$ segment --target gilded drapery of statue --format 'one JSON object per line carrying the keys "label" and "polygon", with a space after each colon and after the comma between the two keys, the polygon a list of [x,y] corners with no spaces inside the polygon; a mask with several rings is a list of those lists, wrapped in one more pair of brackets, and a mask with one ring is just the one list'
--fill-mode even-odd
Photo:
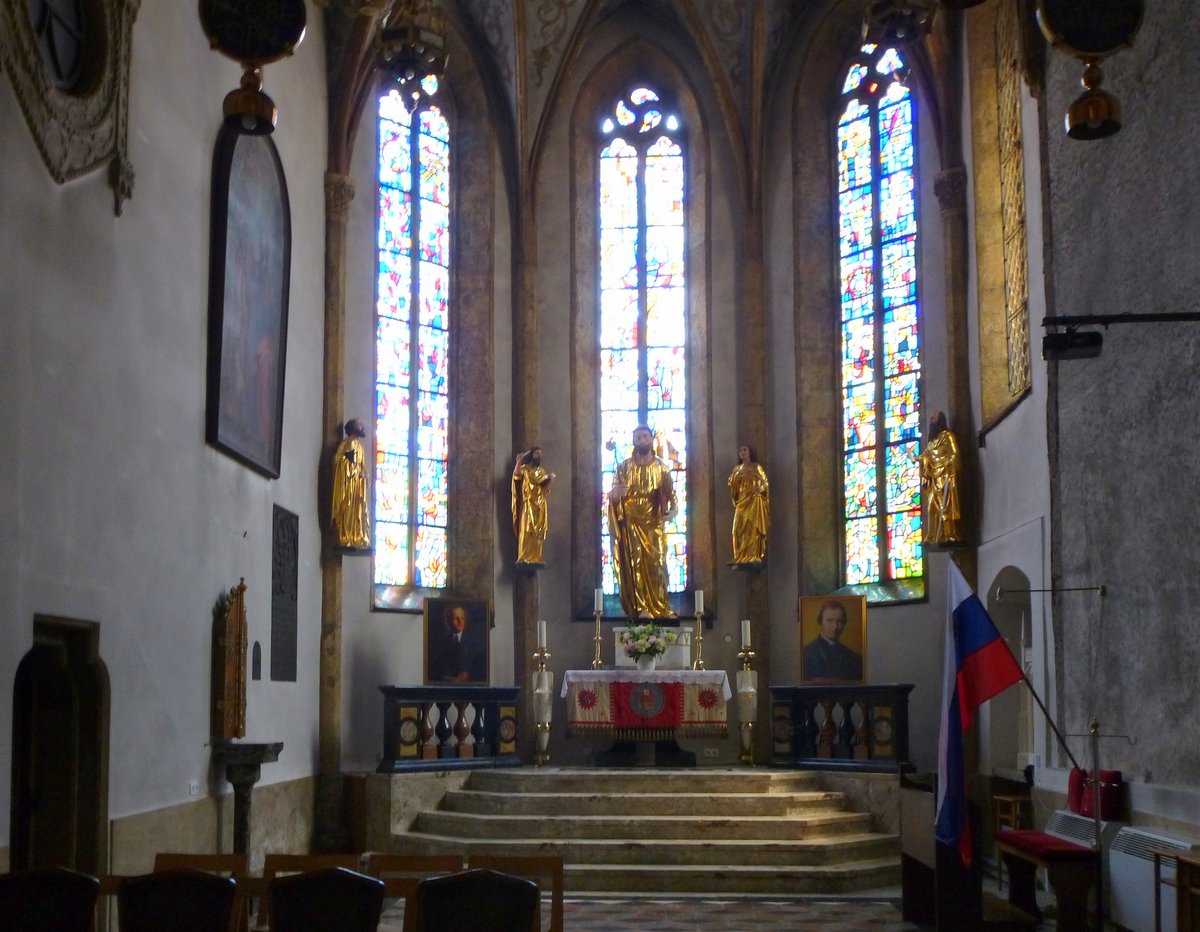
{"label": "gilded drapery of statue", "polygon": [[762,466],[753,460],[753,453],[749,445],[741,445],[738,452],[739,462],[727,479],[734,508],[732,531],[733,557],[730,565],[741,568],[757,568],[765,562],[767,538],[770,523],[768,478]]}
{"label": "gilded drapery of statue", "polygon": [[555,474],[549,472],[541,465],[542,451],[539,446],[517,455],[511,482],[511,502],[513,526],[517,539],[517,565],[538,566],[543,564],[543,549],[548,529],[548,497]]}
{"label": "gilded drapery of statue", "polygon": [[960,525],[961,513],[959,490],[961,460],[955,436],[948,428],[944,412],[936,412],[930,424],[927,446],[918,458],[921,475],[922,489],[927,509],[924,539],[927,546],[933,547],[957,545],[962,542]]}
{"label": "gilded drapery of statue", "polygon": [[665,526],[676,514],[678,507],[669,466],[653,453],[653,434],[643,425],[634,431],[634,455],[617,466],[609,499],[608,514],[612,546],[612,557],[623,610],[628,617],[673,618],[668,599]]}
{"label": "gilded drapery of statue", "polygon": [[360,420],[353,419],[344,424],[345,437],[337,447],[333,464],[332,525],[338,549],[357,551],[370,550],[370,518],[367,505],[365,452],[360,439],[367,434]]}

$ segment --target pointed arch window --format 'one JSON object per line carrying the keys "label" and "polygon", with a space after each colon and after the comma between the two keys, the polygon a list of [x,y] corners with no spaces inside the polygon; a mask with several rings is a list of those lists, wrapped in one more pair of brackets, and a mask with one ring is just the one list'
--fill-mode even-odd
{"label": "pointed arch window", "polygon": [[374,517],[375,548],[374,567],[375,607],[399,607],[406,587],[443,588],[447,585],[448,461],[449,393],[447,366],[450,337],[450,126],[443,112],[434,105],[410,114],[394,90],[379,99],[378,274],[376,316],[376,459]]}
{"label": "pointed arch window", "polygon": [[656,452],[670,465],[680,510],[666,528],[668,587],[671,592],[683,591],[688,585],[686,352],[687,322],[685,199],[685,140],[680,119],[655,90],[637,85],[601,119],[598,159],[599,279],[599,379],[601,500],[598,515],[601,531],[602,587],[607,594],[617,592],[606,516],[608,495],[616,465],[630,455],[632,430],[640,423],[648,424],[656,436]]}
{"label": "pointed arch window", "polygon": [[841,299],[841,364],[844,513],[844,582],[851,587],[920,578],[923,574],[920,481],[916,457],[919,452],[920,358],[917,267],[916,158],[914,100],[904,81],[909,67],[898,51],[865,44],[844,75],[837,131],[837,174]]}

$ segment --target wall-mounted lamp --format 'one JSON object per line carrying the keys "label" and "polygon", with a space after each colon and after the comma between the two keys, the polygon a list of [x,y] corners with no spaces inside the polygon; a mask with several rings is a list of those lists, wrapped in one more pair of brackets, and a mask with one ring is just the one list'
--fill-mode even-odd
{"label": "wall-mounted lamp", "polygon": [[1138,323],[1200,322],[1200,312],[1167,312],[1160,313],[1093,314],[1045,317],[1041,325],[1047,328],[1066,328],[1061,331],[1054,329],[1044,335],[1042,343],[1042,357],[1046,360],[1059,360],[1093,358],[1100,355],[1104,336],[1099,331],[1080,331],[1079,326],[1096,325],[1107,327],[1115,324]]}
{"label": "wall-mounted lamp", "polygon": [[1043,33],[1051,44],[1084,62],[1085,66],[1081,81],[1084,91],[1069,107],[1064,124],[1067,136],[1086,141],[1108,137],[1118,132],[1122,124],[1121,108],[1116,98],[1099,88],[1104,76],[1096,62],[1131,45],[1144,15],[1144,0],[1038,0],[1037,19]]}
{"label": "wall-mounted lamp", "polygon": [[392,78],[409,114],[415,112],[422,101],[436,94],[439,81],[444,75],[448,60],[445,48],[445,23],[443,14],[432,0],[398,0],[380,31],[376,59],[378,67]]}

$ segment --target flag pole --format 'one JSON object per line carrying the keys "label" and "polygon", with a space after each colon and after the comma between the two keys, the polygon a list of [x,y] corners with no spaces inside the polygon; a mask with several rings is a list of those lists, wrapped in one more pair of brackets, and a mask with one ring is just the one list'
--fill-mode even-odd
{"label": "flag pole", "polygon": [[1047,723],[1053,732],[1063,750],[1075,768],[1082,769],[1067,744],[1063,735],[1058,728],[1039,695],[1022,668],[1021,673],[1022,679],[1044,716]]}

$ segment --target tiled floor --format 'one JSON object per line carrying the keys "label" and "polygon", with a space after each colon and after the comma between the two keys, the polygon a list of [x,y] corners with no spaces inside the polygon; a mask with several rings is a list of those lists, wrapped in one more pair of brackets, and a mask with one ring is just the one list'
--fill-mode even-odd
{"label": "tiled floor", "polygon": [[[593,898],[567,897],[564,902],[564,932],[691,932],[702,929],[707,932],[827,932],[915,930],[919,927],[901,921],[899,901],[890,899],[844,899],[759,897],[714,898],[649,896],[632,898],[599,897]],[[403,905],[398,904],[385,911],[379,932],[400,932],[403,920]],[[543,910],[543,928],[549,911],[547,903]]]}

